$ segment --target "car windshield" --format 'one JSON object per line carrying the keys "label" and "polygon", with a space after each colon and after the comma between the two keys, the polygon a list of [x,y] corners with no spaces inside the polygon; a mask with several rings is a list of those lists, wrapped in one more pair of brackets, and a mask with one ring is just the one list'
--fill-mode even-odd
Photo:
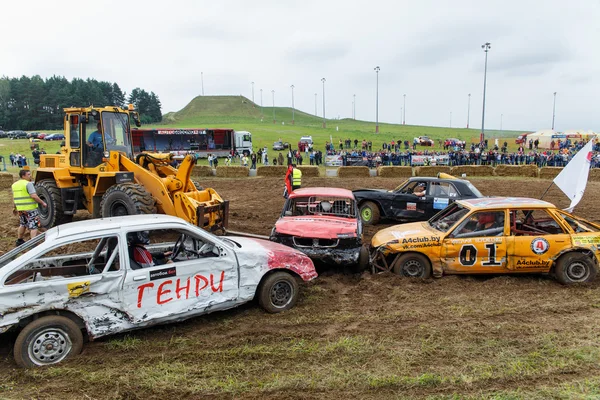
{"label": "car windshield", "polygon": [[428,222],[431,227],[438,230],[443,232],[447,232],[451,228],[466,215],[469,211],[469,209],[456,203],[454,203],[447,207],[431,218]]}
{"label": "car windshield", "polygon": [[296,197],[289,200],[286,204],[284,210],[284,216],[326,215],[339,217],[352,218],[356,218],[355,200],[351,198],[347,198],[330,196],[311,196],[307,197]]}
{"label": "car windshield", "polygon": [[129,142],[129,117],[126,113],[110,112],[102,112],[102,120],[106,145],[106,150],[113,150],[122,151],[131,156],[130,151],[131,146]]}
{"label": "car windshield", "polygon": [[11,250],[5,254],[0,257],[0,268],[5,266],[40,243],[44,241],[45,237],[45,233],[42,233],[37,236],[21,245]]}
{"label": "car windshield", "polygon": [[394,189],[393,192],[397,192],[401,190],[404,186],[406,186],[409,181],[408,179],[407,181],[405,181]]}
{"label": "car windshield", "polygon": [[483,197],[483,196],[479,191],[472,183],[468,182],[467,181],[466,185],[471,191],[475,196],[479,197]]}
{"label": "car windshield", "polygon": [[557,211],[565,220],[571,227],[576,233],[585,232],[599,232],[600,230],[598,224],[593,223],[565,212],[563,211]]}

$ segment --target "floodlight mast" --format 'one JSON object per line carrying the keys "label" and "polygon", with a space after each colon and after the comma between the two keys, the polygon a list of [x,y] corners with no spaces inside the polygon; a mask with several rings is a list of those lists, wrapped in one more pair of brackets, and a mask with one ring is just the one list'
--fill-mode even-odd
{"label": "floodlight mast", "polygon": [[289,87],[291,87],[292,99],[292,125],[296,124],[295,123],[295,115],[294,110],[295,112],[294,103],[294,88],[295,86],[293,84]]}
{"label": "floodlight mast", "polygon": [[481,46],[485,53],[484,79],[483,96],[482,122],[482,125],[480,139],[480,143],[483,143],[485,140],[485,132],[484,128],[485,118],[485,108],[486,92],[487,70],[487,64],[488,52],[491,47],[491,43],[487,42]]}
{"label": "floodlight mast", "polygon": [[553,108],[552,126],[552,130],[554,130],[555,126],[555,114],[556,98],[557,92],[554,92],[553,95],[554,95]]}
{"label": "floodlight mast", "polygon": [[273,90],[272,90],[272,96],[273,112],[273,121],[274,125],[276,123],[275,114],[274,96],[275,91]]}
{"label": "floodlight mast", "polygon": [[406,103],[406,94],[404,94],[403,97],[403,125],[405,125],[405,119]]}
{"label": "floodlight mast", "polygon": [[376,128],[375,133],[379,133],[378,114],[378,74],[380,70],[380,67],[378,66],[377,65],[374,69],[376,73]]}
{"label": "floodlight mast", "polygon": [[322,127],[325,128],[326,128],[326,124],[325,109],[325,84],[326,80],[327,79],[323,78],[321,80],[323,84],[323,120]]}
{"label": "floodlight mast", "polygon": [[470,116],[470,105],[471,95],[469,92],[468,97],[468,106],[467,123],[466,127],[467,129],[469,128]]}

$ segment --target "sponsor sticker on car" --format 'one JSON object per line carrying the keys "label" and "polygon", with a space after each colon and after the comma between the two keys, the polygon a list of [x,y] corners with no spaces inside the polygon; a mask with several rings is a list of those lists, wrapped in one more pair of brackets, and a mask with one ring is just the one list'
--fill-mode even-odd
{"label": "sponsor sticker on car", "polygon": [[447,198],[434,198],[433,208],[436,209],[440,210],[445,208],[447,207],[449,203],[449,199]]}
{"label": "sponsor sticker on car", "polygon": [[172,277],[177,275],[175,266],[174,267],[168,268],[152,271],[150,273],[150,281],[155,280],[162,279],[168,277]]}
{"label": "sponsor sticker on car", "polygon": [[542,238],[536,238],[532,241],[531,245],[531,249],[534,253],[539,255],[543,254],[547,252],[550,246],[548,241],[546,239]]}

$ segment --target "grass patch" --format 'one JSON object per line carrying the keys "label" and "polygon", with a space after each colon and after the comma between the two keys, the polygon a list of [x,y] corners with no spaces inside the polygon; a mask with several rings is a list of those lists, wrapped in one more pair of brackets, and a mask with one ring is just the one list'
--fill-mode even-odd
{"label": "grass patch", "polygon": [[106,347],[111,350],[118,350],[125,351],[136,350],[141,346],[143,342],[141,339],[127,335],[122,338],[118,339],[111,339],[106,343]]}

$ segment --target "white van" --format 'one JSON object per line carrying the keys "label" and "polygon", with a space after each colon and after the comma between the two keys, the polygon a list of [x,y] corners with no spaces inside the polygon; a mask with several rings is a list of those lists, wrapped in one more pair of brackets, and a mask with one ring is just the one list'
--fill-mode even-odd
{"label": "white van", "polygon": [[302,136],[299,141],[300,142],[308,143],[309,144],[313,144],[312,136]]}

